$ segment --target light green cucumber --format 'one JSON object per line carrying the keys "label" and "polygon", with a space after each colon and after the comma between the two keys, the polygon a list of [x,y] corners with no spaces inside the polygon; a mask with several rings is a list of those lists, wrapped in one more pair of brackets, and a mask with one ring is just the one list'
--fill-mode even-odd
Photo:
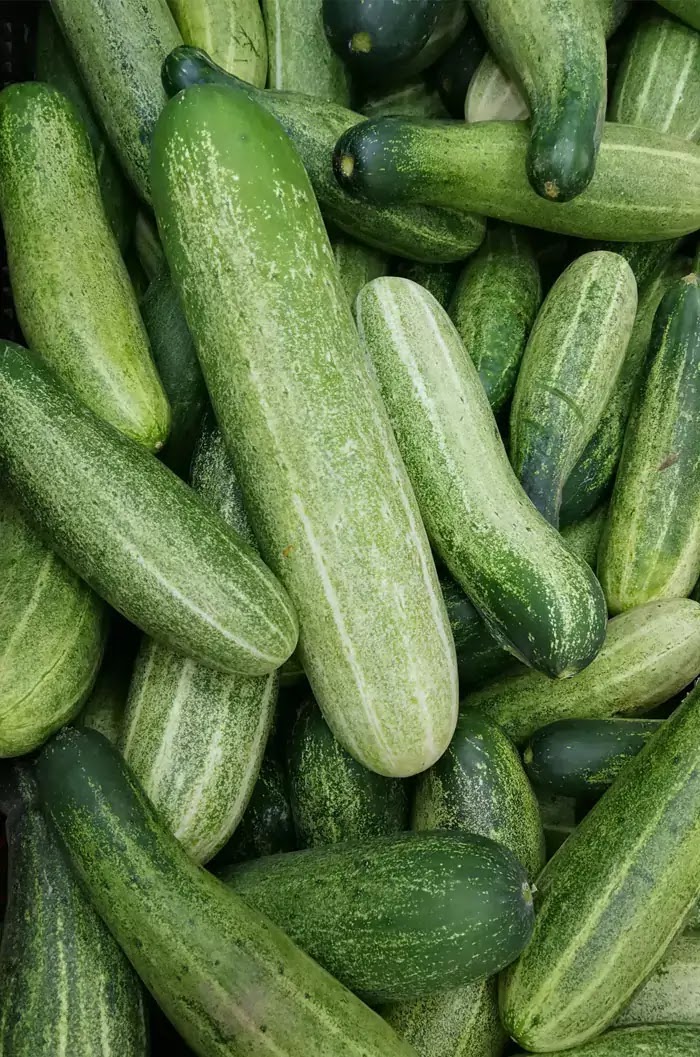
{"label": "light green cucumber", "polygon": [[287,588],[300,618],[299,655],[314,695],[336,737],[364,766],[391,777],[404,777],[429,767],[449,745],[457,715],[457,672],[453,644],[429,546],[380,394],[362,350],[315,198],[300,159],[276,120],[243,92],[209,84],[188,89],[170,102],[158,124],[153,150],[153,189],[158,221],[173,279],[180,295],[217,418],[243,492],[247,514],[263,556]]}
{"label": "light green cucumber", "polygon": [[678,18],[685,22],[697,30],[700,30],[700,7],[696,0],[657,0],[660,4]]}
{"label": "light green cucumber", "polygon": [[595,570],[599,546],[607,515],[607,506],[603,504],[583,519],[561,529],[562,537],[573,552]]}
{"label": "light green cucumber", "polygon": [[465,100],[464,113],[466,122],[525,120],[529,117],[528,105],[516,83],[506,75],[491,51],[487,51],[476,70],[470,83]]}
{"label": "light green cucumber", "polygon": [[676,938],[653,973],[637,992],[615,1021],[616,1027],[662,1023],[679,1023],[700,1025],[700,934],[686,933]]}
{"label": "light green cucumber", "polygon": [[143,208],[137,211],[134,227],[133,239],[136,252],[149,283],[153,282],[167,267],[157,231],[153,220]]}
{"label": "light green cucumber", "polygon": [[200,48],[209,54],[216,63],[245,81],[259,87],[264,87],[268,76],[268,50],[266,36],[266,26],[258,0],[167,0],[171,11],[185,44]]}
{"label": "light green cucumber", "polygon": [[48,85],[29,83],[9,86],[0,95],[0,202],[14,302],[20,324],[29,344],[93,411],[132,439],[155,451],[163,446],[169,427],[169,407],[150,356],[148,341],[125,266],[104,212],[90,142],[68,97]]}
{"label": "light green cucumber", "polygon": [[386,273],[388,266],[388,255],[379,250],[366,245],[344,235],[340,235],[332,237],[332,245],[336,266],[349,303],[352,309],[356,297],[362,287],[370,280]]}
{"label": "light green cucumber", "polygon": [[578,257],[557,280],[547,296],[532,328],[518,376],[510,414],[510,455],[513,468],[529,498],[548,521],[558,527],[563,486],[594,433],[617,383],[637,311],[637,287],[631,268],[622,256],[600,250]]}
{"label": "light green cucumber", "polygon": [[[343,106],[349,106],[351,87],[349,74],[343,60],[332,50],[324,29],[321,0],[263,0],[262,4],[266,30],[268,59],[267,84],[270,89],[300,93]],[[220,66],[229,69],[210,49],[204,48]],[[258,84],[236,70],[232,71],[243,79]],[[259,87],[265,87],[265,77],[259,83]]]}
{"label": "light green cucumber", "polygon": [[419,1057],[501,1057],[505,1049],[507,1038],[499,1020],[496,978],[491,978],[439,993],[414,1002],[398,1003],[384,1007],[380,1012],[392,1028],[414,1048]]}
{"label": "light green cucumber", "polygon": [[408,280],[384,276],[367,285],[356,300],[357,325],[376,372],[398,443],[414,487],[429,536],[443,562],[482,615],[491,631],[518,659],[552,676],[568,676],[589,664],[603,641],[606,613],[600,589],[589,567],[577,559],[529,502],[510,468],[486,395],[475,368],[446,312],[427,291]]}
{"label": "light green cucumber", "polygon": [[404,278],[410,279],[429,291],[443,308],[447,308],[454,292],[457,281],[457,272],[454,264],[429,264],[399,259],[394,262],[393,273]]}
{"label": "light green cucumber", "polygon": [[362,114],[369,118],[384,115],[392,115],[408,117],[416,119],[445,119],[449,116],[440,97],[437,88],[423,78],[401,84],[370,95],[364,101],[361,108]]}

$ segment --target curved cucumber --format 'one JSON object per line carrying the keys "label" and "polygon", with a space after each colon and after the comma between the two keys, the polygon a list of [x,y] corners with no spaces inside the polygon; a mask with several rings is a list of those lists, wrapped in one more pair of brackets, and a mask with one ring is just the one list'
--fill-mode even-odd
{"label": "curved cucumber", "polygon": [[336,265],[350,308],[354,306],[355,299],[361,288],[370,280],[386,273],[389,261],[387,254],[342,235],[332,238],[332,247]]}
{"label": "curved cucumber", "polygon": [[671,13],[697,30],[700,30],[700,9],[698,9],[697,0],[659,0],[659,3]]}
{"label": "curved cucumber", "polygon": [[515,121],[527,119],[529,115],[528,105],[516,83],[506,75],[491,51],[486,51],[469,84],[464,103],[464,116],[466,121],[472,123],[487,121]]}
{"label": "curved cucumber", "polygon": [[397,1033],[413,1046],[419,1057],[501,1057],[505,1049],[507,1038],[501,1025],[498,1010],[497,985],[495,977],[439,993],[417,1001],[390,1005],[382,1008],[382,1015]]}
{"label": "curved cucumber", "polygon": [[562,537],[573,552],[595,570],[599,546],[607,515],[607,506],[603,505],[583,519],[561,529]]}
{"label": "curved cucumber", "polygon": [[[677,936],[654,972],[636,993],[615,1022],[615,1027],[672,1023],[700,1026],[700,935],[688,933]],[[700,1046],[700,1031],[698,1031],[698,1043]]]}
{"label": "curved cucumber", "polygon": [[[266,25],[258,0],[167,0],[185,44],[200,48],[207,52],[217,64],[249,83],[264,88],[268,74],[268,52],[266,36]],[[268,16],[267,10],[264,16],[267,22]]]}
{"label": "curved cucumber", "polygon": [[[298,92],[342,106],[350,106],[351,86],[347,68],[339,56],[334,53],[324,30],[321,0],[262,0],[269,58],[268,88],[279,91]],[[265,87],[265,78],[258,82],[232,69],[242,79]],[[204,47],[220,65],[229,68],[209,49]]]}
{"label": "curved cucumber", "polygon": [[449,317],[427,291],[406,279],[383,277],[367,285],[356,301],[357,325],[374,365],[398,443],[417,496],[426,528],[435,549],[497,637],[516,657],[552,676],[571,675],[592,661],[603,639],[606,615],[600,589],[589,567],[576,558],[528,502],[509,465],[482,384]]}

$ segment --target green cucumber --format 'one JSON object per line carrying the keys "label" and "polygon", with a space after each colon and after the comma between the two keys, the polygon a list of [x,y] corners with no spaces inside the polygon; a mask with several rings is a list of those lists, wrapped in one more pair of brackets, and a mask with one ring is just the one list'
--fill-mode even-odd
{"label": "green cucumber", "polygon": [[466,121],[472,123],[484,121],[517,121],[529,118],[529,108],[517,84],[506,75],[491,51],[486,51],[469,84],[464,103],[464,116]]}
{"label": "green cucumber", "polygon": [[5,479],[57,554],[118,611],[155,638],[211,666],[252,675],[264,674],[278,667],[293,651],[297,633],[296,618],[283,588],[250,547],[237,537],[192,491],[153,456],[99,420],[25,350],[8,342],[0,344],[0,461]]}
{"label": "green cucumber", "polygon": [[649,371],[641,382],[626,431],[624,447],[600,549],[598,571],[610,611],[615,614],[650,601],[690,595],[700,572],[700,281],[693,273],[673,284],[663,297],[654,319],[648,355]]}
{"label": "green cucumber", "polygon": [[454,265],[448,264],[428,264],[400,259],[394,262],[394,274],[411,280],[428,290],[443,308],[447,307],[454,293],[457,281],[457,275]]}
{"label": "green cucumber", "polygon": [[455,734],[448,750],[432,768],[419,777],[416,784],[412,816],[412,828],[417,831],[443,829],[482,834],[507,847],[517,858],[531,878],[535,879],[544,864],[544,837],[538,804],[522,765],[518,752],[498,726],[476,711],[461,713]]}
{"label": "green cucumber", "polygon": [[571,675],[591,662],[603,640],[606,615],[602,594],[590,568],[578,560],[527,500],[510,467],[486,396],[475,368],[447,314],[427,291],[408,280],[384,276],[367,285],[356,300],[357,325],[375,369],[401,453],[412,481],[430,539],[446,566],[483,616],[490,630],[520,660],[552,676]]}
{"label": "green cucumber", "polygon": [[517,380],[510,415],[510,454],[513,468],[529,498],[548,521],[558,527],[563,486],[595,432],[614,389],[623,364],[637,309],[637,287],[631,268],[621,255],[597,250],[577,258],[557,280],[547,296],[530,333]]}
{"label": "green cucumber", "polygon": [[259,91],[233,78],[210,61],[206,55],[192,48],[178,48],[166,60],[163,71],[164,83],[170,96],[193,84],[218,83],[238,87],[271,113],[279,122],[299,152],[326,220],[358,240],[390,253],[429,263],[461,260],[475,250],[483,238],[485,226],[482,219],[447,209],[431,209],[420,206],[404,208],[391,205],[380,208],[368,203],[360,203],[341,189],[333,173],[331,159],[334,144],[343,131],[363,120],[362,116],[342,107],[295,93]]}
{"label": "green cucumber", "polygon": [[93,593],[39,539],[7,496],[3,494],[0,500],[0,702],[0,757],[24,755],[42,743],[56,730],[75,716],[90,692],[100,666],[106,629],[103,606]]}
{"label": "green cucumber", "polygon": [[537,785],[567,796],[589,796],[604,792],[616,779],[629,760],[639,752],[664,721],[656,720],[614,718],[610,719],[577,719],[557,721],[536,731],[523,753],[527,774]]}
{"label": "green cucumber", "polygon": [[210,54],[215,62],[250,84],[264,88],[268,74],[268,50],[266,36],[266,23],[270,14],[265,10],[265,22],[258,0],[167,0],[171,11],[185,44],[200,48]]}
{"label": "green cucumber", "polygon": [[528,238],[515,227],[495,224],[489,225],[484,243],[463,270],[449,306],[449,314],[476,368],[494,412],[500,410],[512,394],[526,343],[541,301],[541,280],[536,256]]}
{"label": "green cucumber", "polygon": [[657,0],[664,8],[683,21],[697,30],[700,30],[700,8],[696,0]]}
{"label": "green cucumber", "polygon": [[470,15],[466,25],[459,36],[439,59],[428,74],[428,78],[434,82],[446,109],[452,118],[463,119],[465,99],[470,82],[486,50],[486,42],[476,20]]}
{"label": "green cucumber", "polygon": [[533,917],[532,896],[524,870],[508,849],[480,835],[456,833],[406,833],[370,841],[337,844],[260,859],[222,872],[224,881],[245,903],[268,917],[344,984],[373,1004],[417,998],[490,975],[516,958],[531,934]]}
{"label": "green cucumber", "polygon": [[231,838],[213,861],[212,868],[218,869],[229,864],[296,850],[296,838],[283,767],[267,749],[252,795],[242,819]]}
{"label": "green cucumber", "polygon": [[169,408],[150,356],[147,337],[119,249],[104,212],[91,145],[69,98],[48,85],[28,83],[8,86],[0,95],[0,202],[14,302],[21,327],[28,343],[92,410],[133,439],[156,451],[163,445],[169,426]]}
{"label": "green cucumber", "polygon": [[302,708],[294,725],[287,749],[287,769],[293,815],[299,846],[304,848],[350,841],[361,841],[399,833],[407,828],[408,810],[406,784],[398,779],[389,779],[368,771],[355,761],[334,738],[315,703],[309,700]]}
{"label": "green cucumber", "polygon": [[514,741],[522,742],[540,727],[559,719],[604,718],[620,713],[640,713],[667,701],[691,682],[700,672],[700,604],[685,598],[654,603],[628,611],[609,622],[603,647],[591,665],[572,679],[553,682],[541,673],[530,671],[505,678],[467,695],[461,704],[465,708],[476,707],[497,722]]}
{"label": "green cucumber", "polygon": [[379,250],[373,248],[344,235],[339,235],[332,238],[332,245],[335,261],[348,302],[352,309],[356,297],[362,287],[373,278],[386,273],[388,265],[388,255]]}
{"label": "green cucumber", "polygon": [[271,1053],[282,1057],[414,1057],[411,1050],[377,1016],[304,954],[272,923],[248,907],[234,892],[192,862],[161,820],[118,753],[96,732],[66,729],[42,752],[37,769],[41,803],[59,836],[74,871],[97,910],[169,1020],[198,1057],[266,1057]]}
{"label": "green cucumber", "polygon": [[133,240],[137,255],[150,285],[167,267],[157,231],[153,219],[142,209],[138,209],[134,225]]}
{"label": "green cucumber", "polygon": [[[637,992],[615,1021],[615,1027],[664,1023],[692,1024],[700,1025],[700,935],[689,933],[676,938],[653,973]],[[700,1031],[698,1037],[700,1047]]]}
{"label": "green cucumber", "polygon": [[[297,92],[345,107],[350,105],[351,89],[350,78],[344,63],[331,47],[324,29],[321,0],[263,0],[263,11],[267,36],[267,49],[269,57],[268,88],[280,91]],[[260,87],[265,87],[265,77],[260,83],[232,68],[231,72]],[[229,69],[210,49],[204,48],[220,66]]]}
{"label": "green cucumber", "polygon": [[396,1032],[414,1047],[419,1057],[501,1057],[505,1049],[507,1038],[499,1019],[496,980],[492,978],[472,983],[459,988],[438,993],[415,1002],[399,1003],[385,1007],[381,1014]]}
{"label": "green cucumber", "polygon": [[679,1025],[655,1025],[620,1029],[606,1033],[600,1037],[582,1046],[551,1053],[549,1057],[695,1057],[700,1051],[700,1031],[691,1026]]}
{"label": "green cucumber", "polygon": [[142,989],[136,975],[79,886],[63,856],[55,836],[45,820],[36,799],[36,786],[29,767],[15,765],[5,779],[6,787],[2,792],[2,808],[7,817],[10,881],[0,954],[0,1052],[11,1057],[147,1057],[149,1050]]}
{"label": "green cucumber", "polygon": [[494,637],[482,617],[458,585],[448,575],[442,575],[439,580],[456,648],[460,690],[464,691],[481,685],[511,669],[520,667],[514,657]]}
{"label": "green cucumber", "polygon": [[549,793],[537,787],[537,796],[544,830],[546,857],[549,861],[573,832],[577,824],[577,804],[574,798]]}
{"label": "green cucumber", "polygon": [[394,115],[419,119],[444,119],[449,116],[436,89],[423,78],[403,83],[397,87],[393,87],[370,95],[364,100],[361,109],[362,114],[369,118],[384,115]]}
{"label": "green cucumber", "polygon": [[75,721],[75,725],[94,729],[116,745],[120,737],[131,675],[131,665],[122,652],[120,639],[111,637],[108,643],[104,659],[93,688],[83,708]]}
{"label": "green cucumber", "polygon": [[698,896],[700,883],[700,687],[684,700],[581,822],[537,880],[538,907],[533,936],[517,962],[507,970],[501,984],[501,1016],[507,1032],[527,1049],[548,1050],[578,1046],[608,1027],[658,963]]}
{"label": "green cucumber", "polygon": [[376,383],[362,350],[313,193],[299,156],[275,119],[242,92],[208,84],[191,88],[170,102],[157,126],[153,152],[153,193],[166,254],[261,553],[288,589],[300,619],[299,655],[315,697],[336,737],[363,765],[390,777],[406,777],[431,765],[449,745],[457,715],[457,676],[454,648],[428,542]]}
{"label": "green cucumber", "polygon": [[378,203],[391,201],[395,207],[418,203],[484,214],[502,220],[584,238],[642,242],[689,234],[700,226],[700,146],[646,129],[607,123],[595,175],[588,189],[569,203],[545,201],[530,188],[524,167],[528,137],[527,126],[516,122],[486,122],[478,124],[426,122],[415,125],[399,118],[382,118],[348,128],[336,145],[334,164],[342,188]]}
{"label": "green cucumber", "polygon": [[560,529],[562,537],[573,552],[595,570],[599,546],[607,515],[607,505],[602,505],[581,520]]}

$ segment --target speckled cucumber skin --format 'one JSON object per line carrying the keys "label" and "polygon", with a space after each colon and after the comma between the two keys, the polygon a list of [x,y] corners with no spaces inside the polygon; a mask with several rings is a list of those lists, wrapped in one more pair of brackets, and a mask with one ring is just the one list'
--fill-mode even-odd
{"label": "speckled cucumber skin", "polygon": [[700,30],[700,8],[698,7],[697,0],[659,0],[662,6],[678,18],[697,30]]}
{"label": "speckled cucumber skin", "polygon": [[341,187],[378,204],[390,201],[396,206],[419,204],[459,209],[545,230],[592,239],[640,242],[664,240],[690,233],[700,227],[700,146],[652,130],[612,123],[606,125],[595,174],[587,190],[568,203],[542,200],[529,185],[525,169],[528,134],[526,125],[515,122],[488,122],[472,125],[456,123],[412,123],[388,116],[348,128],[336,145],[334,164]]}
{"label": "speckled cucumber skin", "polygon": [[252,85],[264,88],[268,74],[268,52],[265,23],[258,0],[167,0],[171,11],[185,44],[200,48],[210,55],[215,62]]}
{"label": "speckled cucumber skin", "polygon": [[358,328],[375,369],[401,453],[412,481],[431,542],[453,576],[484,617],[492,633],[520,659],[552,676],[569,676],[591,662],[603,640],[606,615],[601,591],[589,567],[577,559],[535,510],[511,471],[482,383],[448,315],[428,292],[409,280],[385,276],[365,286],[355,303]]}
{"label": "speckled cucumber skin", "polygon": [[533,936],[517,962],[502,976],[500,1006],[505,1029],[526,1049],[550,1051],[581,1044],[608,1027],[657,964],[700,892],[700,687],[686,698],[582,821],[537,879],[538,907]]}
{"label": "speckled cucumber skin", "polygon": [[9,342],[0,344],[0,465],[5,479],[43,536],[50,540],[52,548],[111,605],[148,634],[218,669],[262,675],[278,667],[293,651],[297,634],[296,617],[284,589],[252,550],[181,481],[149,453],[99,420],[25,350]]}
{"label": "speckled cucumber skin", "polygon": [[509,850],[478,834],[438,833],[408,833],[367,841],[331,845],[262,859],[225,870],[221,876],[243,901],[267,916],[350,989],[372,1004],[417,998],[489,975],[511,962],[523,948],[532,930],[532,898],[524,870]]}
{"label": "speckled cucumber skin", "polygon": [[375,1014],[310,959],[268,920],[245,905],[229,888],[190,861],[183,849],[167,830],[119,754],[95,732],[66,730],[43,752],[38,765],[38,782],[43,807],[56,829],[73,868],[98,912],[179,1034],[200,1057],[266,1057],[272,1052],[278,1057],[415,1057],[412,1050]]}
{"label": "speckled cucumber skin", "polygon": [[106,629],[103,603],[41,541],[6,495],[0,496],[0,703],[0,757],[19,756],[33,750],[79,711],[93,684],[101,661]]}
{"label": "speckled cucumber skin", "polygon": [[353,307],[356,296],[365,284],[378,276],[386,274],[389,262],[387,254],[343,235],[332,238],[333,255],[349,305]]}
{"label": "speckled cucumber skin", "polygon": [[561,528],[561,534],[567,545],[575,554],[594,569],[596,567],[599,545],[607,515],[607,505],[603,504],[591,513],[586,515],[583,519]]}
{"label": "speckled cucumber skin", "polygon": [[287,771],[292,809],[299,847],[304,848],[350,841],[360,841],[399,833],[408,828],[408,795],[406,783],[369,772],[346,752],[333,736],[314,701],[308,701],[302,708],[295,722],[287,749]]}
{"label": "speckled cucumber skin", "polygon": [[141,197],[149,203],[149,161],[152,132],[159,113],[166,100],[160,78],[162,64],[167,55],[183,41],[165,0],[53,0],[52,8],[72,52],[93,105],[126,174]]}
{"label": "speckled cucumber skin", "polygon": [[154,201],[166,253],[261,553],[286,586],[300,618],[299,655],[314,695],[337,739],[365,766],[389,777],[405,777],[428,767],[446,750],[457,716],[457,674],[453,643],[426,535],[378,388],[362,351],[317,204],[299,157],[276,121],[243,93],[208,84],[193,87],[171,101],[157,125],[153,157]]}
{"label": "speckled cucumber skin", "polygon": [[442,307],[447,308],[455,289],[458,277],[458,265],[450,264],[425,264],[408,260],[397,259],[394,263],[390,273],[412,280],[422,286],[432,294]]}
{"label": "speckled cucumber skin", "polygon": [[637,287],[631,268],[621,255],[597,250],[578,257],[557,280],[547,296],[532,328],[517,379],[510,415],[510,457],[513,468],[529,498],[547,520],[558,527],[563,486],[594,433],[615,388],[623,364],[637,309]]}
{"label": "speckled cucumber skin", "polygon": [[0,954],[0,973],[3,983],[0,995],[0,1052],[9,1057],[147,1057],[149,1050],[142,989],[139,980],[76,881],[36,801],[36,787],[29,768],[15,766],[5,777],[2,801],[9,846],[9,887]]}
{"label": "speckled cucumber skin", "polygon": [[296,850],[297,844],[285,773],[281,763],[271,752],[269,744],[251,798],[240,822],[231,838],[215,858],[209,868],[214,872],[233,863],[249,861],[253,859]]}
{"label": "speckled cucumber skin", "polygon": [[599,1038],[581,1046],[552,1053],[549,1057],[682,1057],[696,1057],[700,1052],[700,1030],[691,1026],[669,1024],[628,1028],[607,1032]]}
{"label": "speckled cucumber skin", "polygon": [[[274,90],[301,93],[342,106],[350,106],[351,84],[345,62],[332,50],[324,29],[321,0],[263,0],[263,12],[267,37],[268,61],[267,86]],[[211,57],[219,63],[216,54]],[[264,79],[259,87],[266,86]],[[240,76],[238,70],[231,70]]]}
{"label": "speckled cucumber skin", "polygon": [[167,435],[171,413],[151,358],[148,341],[125,265],[104,212],[90,143],[76,111],[63,93],[42,83],[11,85],[0,94],[0,202],[14,302],[22,330],[28,343],[95,413],[147,448],[159,450]]}
{"label": "speckled cucumber skin", "polygon": [[698,277],[692,274],[678,281],[665,293],[654,319],[648,354],[649,367],[634,401],[599,554],[598,571],[610,611],[615,614],[655,599],[689,596],[700,574],[700,287]]}
{"label": "speckled cucumber skin", "polygon": [[325,218],[350,236],[386,252],[429,263],[461,260],[479,247],[484,235],[485,225],[481,218],[455,212],[450,208],[436,210],[419,206],[399,207],[389,204],[380,208],[369,202],[359,202],[340,187],[334,175],[331,162],[333,147],[339,136],[348,128],[363,121],[362,115],[335,104],[290,92],[261,91],[234,79],[209,61],[204,54],[193,49],[179,48],[164,64],[164,83],[170,96],[193,84],[220,83],[239,88],[271,113],[279,122],[298,150]]}
{"label": "speckled cucumber skin", "polygon": [[497,722],[514,741],[522,742],[538,729],[555,720],[571,718],[605,718],[617,713],[640,713],[668,700],[690,683],[700,672],[700,604],[684,598],[653,603],[630,611],[609,622],[603,648],[590,666],[572,679],[553,682],[540,672],[528,672],[508,677],[467,695],[460,704],[462,708],[476,707]]}
{"label": "speckled cucumber skin", "polygon": [[449,314],[476,368],[493,410],[498,411],[512,395],[521,358],[541,300],[541,282],[536,256],[526,236],[515,227],[493,224],[488,229],[484,243],[462,271],[449,306]]}
{"label": "speckled cucumber skin", "polygon": [[[700,934],[687,933],[677,936],[654,972],[642,986],[615,1021],[615,1027],[671,1023],[700,1025]],[[697,1052],[700,1052],[700,1034],[699,1030]]]}
{"label": "speckled cucumber skin", "polygon": [[419,1057],[501,1057],[505,1049],[507,1038],[499,1019],[496,979],[491,978],[439,993],[414,1002],[392,1004],[381,1009],[382,1015],[397,1033],[414,1047]]}

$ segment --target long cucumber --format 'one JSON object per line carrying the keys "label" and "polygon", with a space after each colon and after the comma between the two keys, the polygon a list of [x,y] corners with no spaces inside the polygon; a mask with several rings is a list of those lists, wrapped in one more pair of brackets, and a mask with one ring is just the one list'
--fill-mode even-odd
{"label": "long cucumber", "polygon": [[265,24],[258,0],[167,0],[185,44],[203,49],[222,67],[251,84],[261,87],[265,87],[268,71],[268,53]]}
{"label": "long cucumber", "polygon": [[[350,105],[351,87],[349,73],[342,59],[332,50],[324,29],[321,0],[264,0],[263,4],[269,61],[268,88],[280,91],[298,92],[343,106]],[[215,53],[211,53],[214,60],[225,67],[226,63],[220,63]],[[266,86],[264,80],[259,87]]]}

